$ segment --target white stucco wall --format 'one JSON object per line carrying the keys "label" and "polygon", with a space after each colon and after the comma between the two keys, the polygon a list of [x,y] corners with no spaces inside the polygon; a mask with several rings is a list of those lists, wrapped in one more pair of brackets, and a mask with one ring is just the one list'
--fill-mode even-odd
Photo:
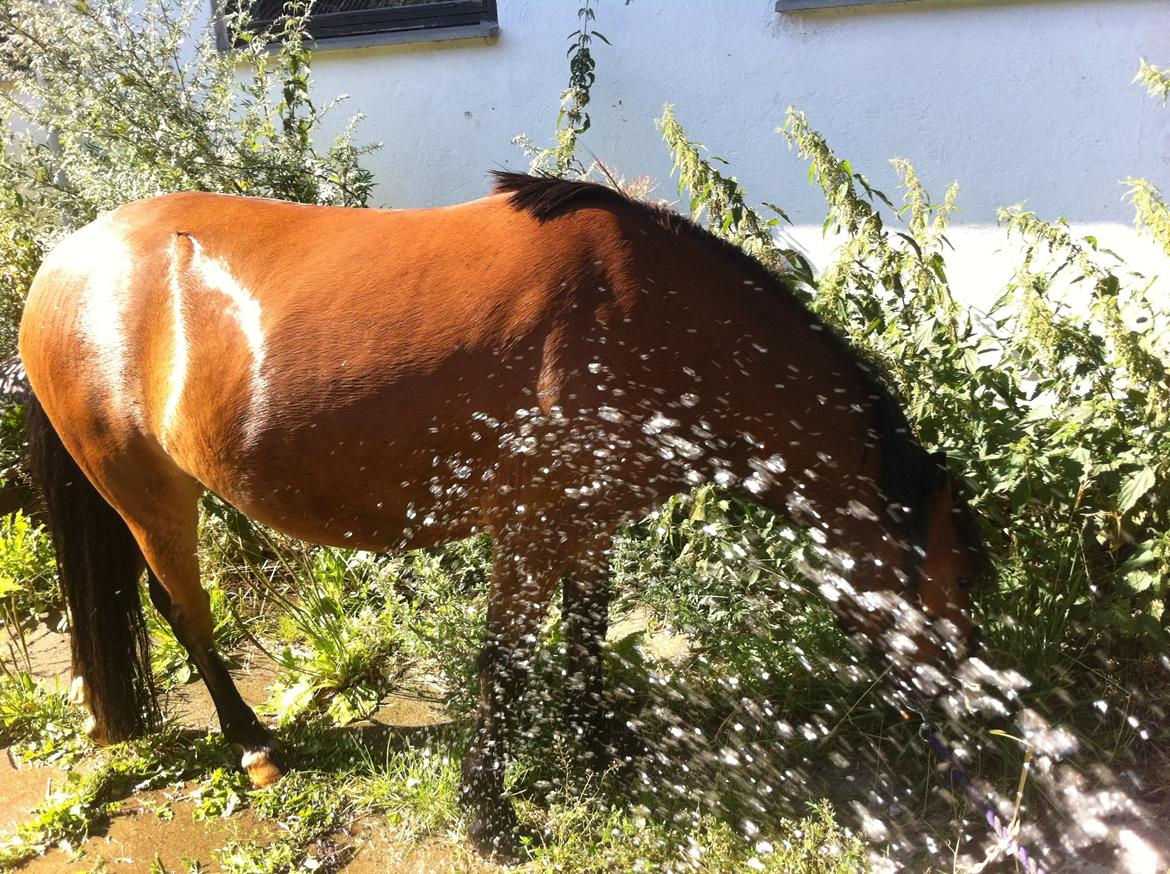
{"label": "white stucco wall", "polygon": [[[804,110],[837,151],[888,192],[894,187],[889,157],[907,156],[938,197],[952,179],[963,186],[955,233],[961,286],[982,299],[1007,270],[1000,233],[988,231],[997,208],[1022,201],[1045,217],[1063,216],[1115,246],[1148,269],[1159,267],[1155,249],[1131,233],[1132,209],[1122,201],[1121,177],[1144,176],[1170,190],[1170,114],[1132,83],[1139,57],[1170,64],[1170,0],[927,0],[789,14],[776,13],[773,0],[596,0],[597,26],[614,45],[595,44],[598,79],[589,108],[594,123],[582,144],[626,176],[652,175],[660,197],[675,198],[669,158],[653,122],[668,101],[690,134],[726,159],[753,199],[773,201],[786,209],[798,226],[793,235],[818,258],[827,248],[819,236],[824,202],[807,181],[806,169],[774,132],[790,104]],[[350,94],[349,110],[367,113],[362,136],[385,144],[369,161],[379,181],[374,203],[400,207],[447,204],[484,195],[488,168],[526,168],[527,160],[509,140],[521,132],[546,145],[553,132],[560,92],[567,78],[566,35],[577,27],[577,0],[499,0],[499,38],[319,52],[313,64],[318,95]]]}

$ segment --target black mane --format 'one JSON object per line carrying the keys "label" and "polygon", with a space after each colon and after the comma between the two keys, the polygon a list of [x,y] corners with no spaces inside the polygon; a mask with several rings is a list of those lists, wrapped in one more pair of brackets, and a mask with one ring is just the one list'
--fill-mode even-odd
{"label": "black mane", "polygon": [[[943,461],[927,452],[916,439],[899,401],[870,365],[848,341],[807,307],[785,280],[740,248],[666,206],[650,204],[627,197],[621,192],[595,183],[567,180],[550,176],[494,171],[493,193],[511,194],[510,205],[544,222],[585,207],[617,207],[641,212],[665,230],[693,241],[737,265],[760,286],[787,297],[821,333],[839,355],[859,372],[866,384],[877,423],[874,435],[883,452],[882,475],[879,487],[888,505],[887,509],[904,532],[911,547],[908,554],[908,571],[915,570],[925,543],[929,503],[937,488],[949,474]],[[985,564],[985,553],[977,521],[962,496],[960,485],[951,481],[960,534],[980,562]]]}

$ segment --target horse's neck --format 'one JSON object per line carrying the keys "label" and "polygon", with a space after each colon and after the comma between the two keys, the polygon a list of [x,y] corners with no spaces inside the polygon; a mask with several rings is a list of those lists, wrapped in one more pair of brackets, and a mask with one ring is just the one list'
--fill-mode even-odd
{"label": "horse's neck", "polygon": [[889,519],[878,488],[882,467],[882,448],[876,413],[874,385],[847,350],[793,301],[782,298],[782,291],[724,278],[721,301],[699,317],[715,321],[714,342],[704,349],[694,367],[699,368],[705,385],[704,403],[699,406],[704,424],[716,434],[716,467],[727,471],[722,478],[759,502],[805,526],[818,527],[838,546],[872,555],[887,563],[896,560],[898,551],[888,529]]}
{"label": "horse's neck", "polygon": [[[878,494],[881,458],[874,385],[845,346],[775,281],[712,242],[647,227],[647,247],[635,251],[616,287],[625,293],[628,320],[616,328],[614,347],[633,351],[627,366],[640,382],[652,373],[658,394],[642,400],[656,417],[651,429],[667,454],[681,455],[673,464],[691,482],[695,472],[741,489],[744,494],[799,522],[844,532],[838,539],[873,553],[885,549],[887,514]],[[705,443],[703,460],[691,459],[689,443]]]}

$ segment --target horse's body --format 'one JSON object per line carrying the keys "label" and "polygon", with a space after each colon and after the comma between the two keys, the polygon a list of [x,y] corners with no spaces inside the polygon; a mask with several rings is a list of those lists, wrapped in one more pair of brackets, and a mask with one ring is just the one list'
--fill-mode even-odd
{"label": "horse's body", "polygon": [[[762,268],[687,223],[591,185],[503,176],[500,194],[454,208],[396,211],[333,209],[201,194],[179,194],[128,204],[66,239],[47,259],[28,298],[20,345],[32,387],[52,426],[39,430],[40,441],[59,441],[125,523],[150,572],[152,595],[194,657],[214,694],[226,735],[245,747],[245,765],[260,784],[278,776],[271,739],[239,697],[211,647],[210,619],[195,556],[198,497],[210,488],[254,519],[313,542],[378,550],[427,546],[486,530],[496,538],[479,729],[465,765],[465,799],[473,806],[473,831],[484,841],[510,833],[510,808],[501,803],[502,709],[522,671],[526,644],[560,578],[565,577],[573,662],[587,698],[600,698],[599,650],[606,602],[602,558],[615,527],[697,482],[714,478],[823,531],[856,562],[838,609],[858,628],[876,636],[888,622],[857,590],[915,594],[931,618],[947,620],[959,639],[972,630],[956,580],[969,562],[936,468],[910,439],[898,408],[840,343]],[[113,688],[97,640],[75,643],[75,666],[85,677],[98,733],[118,738],[141,728],[142,690]],[[95,595],[70,604],[77,636]],[[912,520],[890,518],[886,505],[909,506]]]}

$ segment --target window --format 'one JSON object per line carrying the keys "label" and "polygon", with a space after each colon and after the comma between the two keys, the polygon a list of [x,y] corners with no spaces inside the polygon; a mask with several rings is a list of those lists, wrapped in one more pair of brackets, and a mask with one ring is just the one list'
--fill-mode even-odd
{"label": "window", "polygon": [[908,0],[776,0],[776,11],[781,12],[808,10],[824,8],[869,5],[882,3],[886,4],[908,2]]}
{"label": "window", "polygon": [[[405,42],[493,36],[498,32],[496,0],[317,0],[311,15],[309,30],[319,49]],[[253,0],[252,15],[255,29],[263,31],[282,15],[285,0]]]}

